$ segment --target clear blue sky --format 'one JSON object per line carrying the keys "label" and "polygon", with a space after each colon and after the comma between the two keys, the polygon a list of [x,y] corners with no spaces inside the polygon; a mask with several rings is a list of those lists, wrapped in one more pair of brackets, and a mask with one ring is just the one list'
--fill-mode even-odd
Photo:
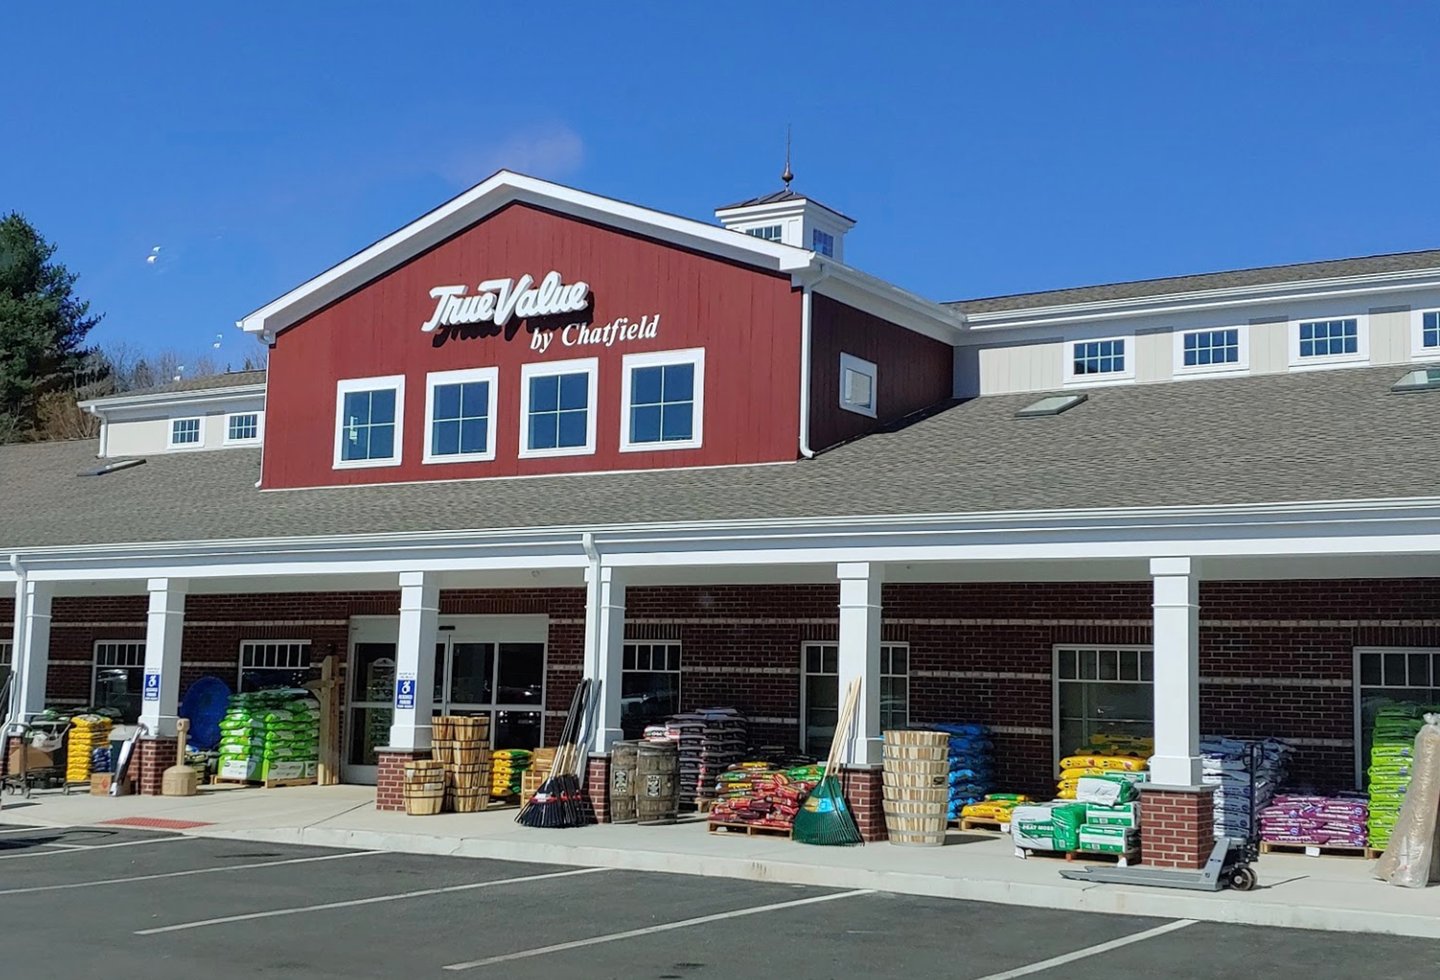
{"label": "clear blue sky", "polygon": [[0,128],[0,209],[25,212],[81,276],[79,290],[107,315],[94,340],[203,352],[221,335],[220,358],[238,362],[252,343],[232,327],[237,318],[503,166],[705,220],[715,205],[778,187],[786,122],[794,124],[796,187],[859,220],[846,245],[851,263],[937,300],[1332,257],[1440,247],[1440,5],[1432,3],[1230,2],[551,4],[347,2],[238,5],[185,2],[8,4],[1,17]]}

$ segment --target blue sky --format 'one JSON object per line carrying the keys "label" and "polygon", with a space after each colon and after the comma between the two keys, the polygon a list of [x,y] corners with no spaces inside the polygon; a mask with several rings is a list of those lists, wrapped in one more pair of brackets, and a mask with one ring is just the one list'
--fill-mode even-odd
{"label": "blue sky", "polygon": [[237,318],[503,166],[705,220],[715,205],[778,187],[786,123],[794,124],[796,187],[859,220],[846,242],[849,262],[937,300],[1323,258],[1440,247],[1440,100],[1436,100],[1440,4],[1331,2],[935,3],[531,4],[312,2],[234,6],[158,2],[10,4],[0,19],[7,46],[0,73],[7,151],[0,153],[0,209],[23,211],[54,243],[105,320],[93,340],[216,354],[237,364],[253,343],[232,327]]}

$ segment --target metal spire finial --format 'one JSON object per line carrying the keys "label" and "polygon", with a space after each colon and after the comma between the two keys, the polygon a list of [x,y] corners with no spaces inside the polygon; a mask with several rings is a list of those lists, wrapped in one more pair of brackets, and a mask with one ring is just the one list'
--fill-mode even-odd
{"label": "metal spire finial", "polygon": [[790,185],[794,177],[791,167],[790,161],[791,157],[791,126],[787,124],[785,164],[781,177],[786,191],[790,191]]}

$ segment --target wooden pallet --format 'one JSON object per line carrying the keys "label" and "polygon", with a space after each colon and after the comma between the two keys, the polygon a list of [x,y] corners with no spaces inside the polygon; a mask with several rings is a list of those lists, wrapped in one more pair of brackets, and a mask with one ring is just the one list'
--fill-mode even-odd
{"label": "wooden pallet", "polygon": [[708,821],[708,829],[710,833],[733,832],[746,834],[750,836],[778,836],[788,838],[792,835],[789,829],[743,822],[719,821]]}
{"label": "wooden pallet", "polygon": [[1069,863],[1091,861],[1113,862],[1122,867],[1139,860],[1139,851],[1122,854],[1107,852],[1079,851],[1059,851],[1017,848],[1016,855],[1027,859],[1032,857],[1054,859],[1062,859]]}
{"label": "wooden pallet", "polygon": [[957,821],[949,821],[948,826],[967,832],[977,831],[998,833],[1002,835],[1008,835],[1010,831],[1010,826],[1009,822],[979,818],[962,818]]}
{"label": "wooden pallet", "polygon": [[1365,852],[1365,857],[1370,860],[1377,860],[1384,854],[1385,848],[1366,847]]}
{"label": "wooden pallet", "polygon": [[309,777],[285,779],[250,780],[231,777],[214,776],[211,781],[212,785],[228,784],[250,786],[267,789],[280,787],[301,786],[313,786],[318,784],[317,777]]}
{"label": "wooden pallet", "polygon": [[1313,857],[1327,856],[1335,857],[1368,858],[1373,852],[1377,857],[1380,852],[1361,846],[1315,845],[1260,841],[1260,852],[1264,854],[1300,854]]}

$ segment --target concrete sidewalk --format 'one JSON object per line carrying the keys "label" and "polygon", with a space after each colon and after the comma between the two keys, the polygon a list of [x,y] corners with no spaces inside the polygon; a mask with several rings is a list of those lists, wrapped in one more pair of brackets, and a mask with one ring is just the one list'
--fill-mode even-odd
{"label": "concrete sidewalk", "polygon": [[854,848],[807,847],[779,837],[708,833],[702,819],[661,827],[605,825],[571,830],[534,830],[514,824],[514,810],[418,817],[374,810],[372,787],[341,786],[268,789],[207,788],[196,798],[66,796],[44,792],[27,801],[5,796],[0,823],[74,827],[142,817],[201,823],[182,833],[222,838],[653,871],[890,892],[1077,911],[1132,914],[1267,926],[1440,938],[1440,888],[1402,889],[1370,878],[1373,861],[1266,854],[1257,866],[1262,887],[1250,893],[1213,893],[1084,884],[1059,877],[1063,862],[1047,858],[1017,859],[1006,839],[954,832],[942,850],[878,844]]}

